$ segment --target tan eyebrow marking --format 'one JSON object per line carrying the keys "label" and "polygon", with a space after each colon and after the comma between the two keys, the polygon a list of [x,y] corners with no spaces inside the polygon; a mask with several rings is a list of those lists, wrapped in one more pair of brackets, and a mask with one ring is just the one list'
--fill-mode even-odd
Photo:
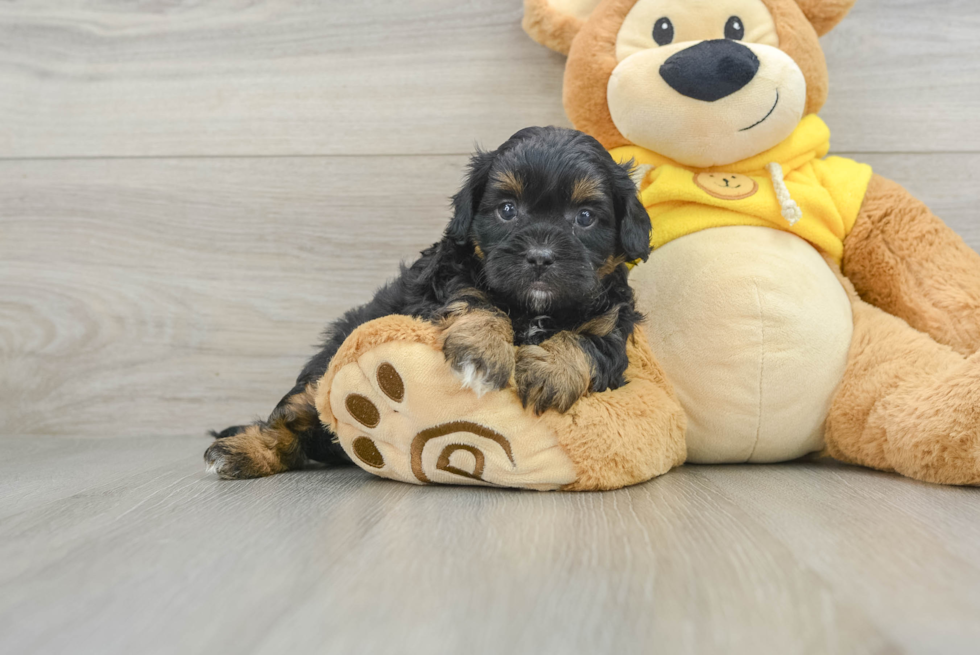
{"label": "tan eyebrow marking", "polygon": [[594,178],[582,178],[577,180],[573,186],[571,198],[573,203],[580,203],[592,200],[598,200],[602,198],[601,187],[601,181]]}
{"label": "tan eyebrow marking", "polygon": [[524,187],[522,180],[512,171],[499,171],[493,174],[494,181],[500,190],[512,193],[515,197],[519,196],[523,193]]}

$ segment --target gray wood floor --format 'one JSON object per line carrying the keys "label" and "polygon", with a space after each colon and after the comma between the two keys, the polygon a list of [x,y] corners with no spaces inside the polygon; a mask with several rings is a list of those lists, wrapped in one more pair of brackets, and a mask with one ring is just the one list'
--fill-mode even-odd
{"label": "gray wood floor", "polygon": [[[980,640],[980,491],[940,488],[818,460],[775,466],[687,467],[651,483],[613,493],[571,495],[410,486],[377,480],[355,469],[309,471],[242,483],[221,482],[202,471],[203,431],[266,412],[288,387],[324,323],[366,296],[406,258],[437,238],[467,155],[476,141],[490,147],[529,124],[567,124],[559,103],[563,59],[530,42],[519,29],[520,0],[278,1],[139,2],[34,0],[0,4],[0,653],[392,652],[977,653]],[[980,4],[965,0],[860,0],[851,17],[824,40],[832,77],[831,100],[822,115],[832,128],[834,151],[858,158],[909,187],[979,249],[980,85]]]}

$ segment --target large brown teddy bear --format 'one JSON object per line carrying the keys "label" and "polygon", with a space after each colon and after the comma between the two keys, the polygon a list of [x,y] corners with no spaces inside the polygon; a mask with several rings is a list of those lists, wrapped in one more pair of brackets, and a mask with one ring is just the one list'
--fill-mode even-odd
{"label": "large brown teddy bear", "polygon": [[[396,316],[364,326],[339,353],[317,392],[317,406],[346,449],[368,471],[411,482],[486,483],[539,488],[610,489],[650,478],[685,460],[696,462],[775,462],[821,451],[841,460],[936,483],[980,485],[980,331],[980,257],[908,192],[854,161],[828,156],[830,131],[816,115],[827,96],[827,70],[818,39],[844,17],[854,0],[526,0],[524,29],[539,42],[567,55],[564,104],[574,126],[598,138],[617,158],[634,161],[640,197],[651,215],[653,255],[630,275],[648,322],[631,347],[630,385],[585,398],[564,415],[532,416],[509,388],[481,398],[459,387],[439,354],[436,328]],[[398,371],[398,400],[383,389],[381,369]],[[374,407],[367,422],[351,413],[350,397]]]}

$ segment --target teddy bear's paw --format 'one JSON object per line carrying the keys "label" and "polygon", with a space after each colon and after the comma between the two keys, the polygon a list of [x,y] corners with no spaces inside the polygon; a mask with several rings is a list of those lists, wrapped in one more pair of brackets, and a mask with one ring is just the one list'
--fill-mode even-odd
{"label": "teddy bear's paw", "polygon": [[[487,392],[482,396],[462,387],[440,351],[418,343],[388,342],[363,353],[356,361],[343,367],[334,375],[329,394],[330,411],[336,419],[335,429],[340,445],[360,468],[380,476],[416,484],[468,484],[553,489],[575,481],[574,465],[558,444],[557,437],[546,424],[523,409],[512,388]],[[321,417],[329,420],[321,408]]]}
{"label": "teddy bear's paw", "polygon": [[980,353],[976,353],[941,375],[928,377],[924,384],[908,386],[879,401],[869,420],[874,429],[886,435],[884,451],[890,465],[901,474],[932,483],[980,487]]}

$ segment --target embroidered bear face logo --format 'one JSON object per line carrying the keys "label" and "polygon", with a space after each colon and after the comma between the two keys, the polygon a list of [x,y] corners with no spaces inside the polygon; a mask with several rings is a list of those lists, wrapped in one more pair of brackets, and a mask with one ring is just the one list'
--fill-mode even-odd
{"label": "embroidered bear face logo", "polygon": [[816,112],[826,99],[827,71],[818,36],[830,30],[847,12],[855,0],[561,0],[526,0],[524,28],[539,42],[569,54],[564,87],[565,109],[576,127],[598,138],[607,149],[634,143],[688,166],[702,168],[731,164],[774,147],[790,135],[804,115]]}
{"label": "embroidered bear face logo", "polygon": [[695,184],[704,191],[713,197],[724,200],[740,200],[749,198],[757,193],[759,186],[755,180],[745,175],[729,173],[697,173],[694,178]]}

